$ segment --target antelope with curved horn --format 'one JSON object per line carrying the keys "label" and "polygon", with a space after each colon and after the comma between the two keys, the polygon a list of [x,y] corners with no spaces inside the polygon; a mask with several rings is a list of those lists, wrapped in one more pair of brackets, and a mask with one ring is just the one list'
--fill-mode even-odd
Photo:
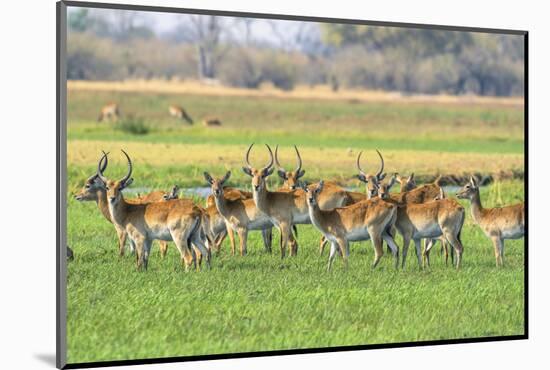
{"label": "antelope with curved horn", "polygon": [[396,213],[396,206],[377,198],[370,199],[356,203],[346,207],[336,208],[329,210],[322,210],[319,206],[318,199],[323,190],[324,182],[320,181],[319,183],[305,187],[309,215],[314,226],[330,241],[331,245],[328,267],[330,271],[337,250],[342,255],[345,268],[348,264],[349,250],[349,242],[355,241],[372,240],[376,252],[372,266],[374,269],[378,264],[383,253],[382,240],[386,240],[390,246],[395,260],[396,269],[399,261],[398,248],[393,239],[385,230],[394,222]]}
{"label": "antelope with curved horn", "polygon": [[359,173],[357,176],[358,179],[366,184],[366,190],[367,198],[370,199],[374,197],[378,194],[378,188],[381,181],[385,178],[386,174],[383,173],[384,167],[384,160],[380,152],[376,148],[376,152],[378,153],[381,163],[380,169],[378,171],[375,175],[370,174],[363,171],[360,165],[360,159],[363,152],[361,151],[358,155],[356,163]]}
{"label": "antelope with curved horn", "polygon": [[275,149],[275,162],[277,166],[277,172],[279,176],[284,180],[283,189],[294,190],[299,189],[299,179],[304,176],[306,170],[302,170],[302,160],[298,148],[294,144],[294,148],[296,152],[297,160],[297,168],[293,171],[286,171],[281,165],[278,158],[278,144]]}
{"label": "antelope with curved horn", "polygon": [[[294,224],[309,224],[311,223],[305,197],[305,193],[301,188],[294,191],[268,191],[266,184],[266,178],[273,173],[274,156],[270,147],[266,144],[270,157],[270,162],[265,166],[259,169],[252,167],[249,160],[250,152],[254,144],[251,144],[246,152],[245,159],[246,166],[242,170],[252,178],[253,198],[258,209],[269,217],[273,225],[277,227],[281,234],[280,243],[281,253],[281,257],[284,258],[286,249],[288,244],[291,239],[291,229]],[[334,208],[343,204],[348,198],[347,192],[341,190],[337,190],[327,193],[319,202],[321,208],[326,209]],[[294,255],[297,253],[296,244],[291,245],[290,255]]]}
{"label": "antelope with curved horn", "polygon": [[484,208],[481,202],[478,183],[474,177],[471,177],[469,182],[458,191],[457,196],[460,199],[468,199],[471,204],[472,217],[485,234],[493,243],[495,257],[497,267],[504,265],[504,240],[509,239],[519,239],[523,237],[525,232],[525,211],[524,202],[503,207],[489,208]]}
{"label": "antelope with curved horn", "polygon": [[117,103],[112,102],[107,104],[101,108],[97,121],[100,122],[104,121],[106,119],[110,122],[118,120],[120,116],[120,112],[119,107]]}
{"label": "antelope with curved horn", "polygon": [[[75,199],[80,202],[89,201],[95,201],[101,213],[108,222],[113,223],[108,207],[107,196],[107,192],[103,183],[98,178],[97,173],[87,179],[83,187],[79,193],[75,195]],[[155,191],[137,199],[127,199],[127,202],[135,204],[149,203],[150,202],[161,201],[166,193],[162,191]],[[125,246],[127,238],[127,233],[123,230],[114,225],[117,235],[119,246],[119,256],[123,256],[125,252]],[[165,257],[168,246],[166,241],[159,241],[159,244],[161,257]],[[105,157],[101,164],[102,171],[105,171],[108,164],[107,158]],[[134,249],[133,243],[131,244],[132,250]]]}
{"label": "antelope with curved horn", "polygon": [[[305,172],[302,168],[302,160],[298,149],[295,144],[294,147],[297,158],[297,168],[293,171],[286,171],[281,165],[278,158],[278,144],[275,149],[275,162],[278,168],[277,174],[278,172],[279,177],[283,179],[283,186],[277,191],[283,191],[287,190],[291,191],[300,188],[300,178],[304,176]],[[324,183],[325,193],[322,194],[332,194],[336,192],[343,195],[345,191],[348,196],[342,198],[341,202],[339,202],[334,206],[341,206],[350,205],[359,201],[364,200],[367,198],[361,193],[347,191],[334,183],[326,182]],[[323,235],[320,240],[320,253],[321,255],[328,241]],[[293,224],[293,230],[296,237],[298,235],[296,226]]]}
{"label": "antelope with curved horn", "polygon": [[[220,179],[213,179],[208,172],[204,172],[205,179],[211,187],[215,200],[215,204],[218,211],[228,225],[236,232],[240,240],[240,253],[243,257],[247,252],[247,244],[248,232],[252,230],[262,230],[271,229],[273,225],[268,216],[263,213],[257,208],[253,199],[238,199],[230,200],[224,194],[224,190],[223,186],[232,174],[229,170],[224,177]],[[291,234],[291,244],[295,242]],[[266,251],[270,253],[271,249]],[[231,251],[234,255],[234,250]]]}
{"label": "antelope with curved horn", "polygon": [[187,113],[181,106],[177,105],[170,105],[169,108],[169,112],[170,116],[177,118],[181,120],[185,120],[188,124],[192,125],[194,123],[190,116]]}
{"label": "antelope with curved horn", "polygon": [[[210,253],[203,241],[203,232],[201,223],[203,222],[203,210],[195,205],[191,201],[184,199],[177,199],[160,202],[141,204],[134,204],[127,202],[122,194],[122,190],[129,186],[133,181],[131,177],[133,168],[131,160],[126,152],[122,151],[126,157],[128,165],[128,172],[122,179],[115,181],[107,179],[103,174],[101,163],[98,163],[97,176],[104,184],[107,191],[108,206],[112,221],[120,228],[126,231],[136,246],[137,267],[147,269],[148,259],[152,241],[156,239],[166,241],[174,241],[180,253],[182,261],[187,269],[195,260],[195,254],[191,248],[190,243],[200,250],[201,257],[205,255],[207,265],[210,266]],[[105,153],[103,158],[108,157]]]}

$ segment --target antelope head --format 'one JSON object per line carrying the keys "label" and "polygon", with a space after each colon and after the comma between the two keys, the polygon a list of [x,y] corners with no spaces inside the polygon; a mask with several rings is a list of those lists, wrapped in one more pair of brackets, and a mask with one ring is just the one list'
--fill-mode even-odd
{"label": "antelope head", "polygon": [[176,199],[178,199],[179,188],[178,185],[174,185],[170,193],[163,195],[163,199],[166,201]]}
{"label": "antelope head", "polygon": [[[132,172],[133,168],[131,160],[127,153],[123,150],[121,150],[126,157],[128,165],[128,171],[126,175],[121,179],[117,181],[110,180],[106,178],[103,174],[103,170],[101,164],[101,160],[98,164],[98,169],[97,173],[98,177],[103,183],[107,192],[107,198],[109,202],[113,205],[117,203],[121,200],[122,196],[122,190],[130,185],[134,181],[131,177]],[[104,154],[103,158],[107,159],[107,154]]]}
{"label": "antelope head", "polygon": [[417,185],[414,177],[414,173],[410,173],[412,174],[406,178],[404,177],[398,176],[397,175],[396,180],[400,185],[400,192],[406,192],[411,190],[417,187]]}
{"label": "antelope head", "polygon": [[471,176],[470,181],[459,190],[456,195],[458,199],[469,199],[471,200],[474,196],[478,194],[479,190],[479,187],[477,182],[473,176]]}
{"label": "antelope head", "polygon": [[231,171],[228,171],[223,178],[219,179],[213,179],[209,173],[208,172],[204,172],[204,176],[206,180],[210,185],[212,190],[213,195],[218,198],[223,196],[223,186],[225,182],[229,179],[231,175]]}
{"label": "antelope head", "polygon": [[362,154],[362,150],[359,154],[357,158],[357,166],[359,173],[357,176],[358,179],[366,184],[367,199],[369,199],[377,195],[380,182],[385,178],[386,174],[383,173],[384,167],[384,161],[382,156],[380,152],[376,150],[380,158],[381,164],[379,171],[374,175],[367,173],[363,171],[360,165],[360,159]]}
{"label": "antelope head", "polygon": [[260,169],[255,168],[250,164],[249,160],[249,156],[252,146],[255,144],[251,144],[248,149],[245,156],[245,161],[247,166],[243,168],[244,173],[252,177],[252,184],[254,192],[258,192],[265,189],[265,178],[272,174],[274,170],[273,166],[274,160],[272,151],[270,147],[266,144],[268,150],[270,155],[270,162],[264,167]]}
{"label": "antelope head", "polygon": [[299,180],[305,174],[305,170],[302,170],[302,162],[300,154],[296,146],[294,146],[296,152],[297,158],[297,168],[293,171],[286,171],[280,164],[278,157],[278,144],[275,150],[275,162],[278,168],[277,174],[284,180],[284,187],[285,187],[291,190],[294,190],[298,188],[300,183]]}
{"label": "antelope head", "polygon": [[303,185],[302,188],[306,193],[306,199],[309,207],[314,207],[318,206],[318,199],[317,201],[318,195],[322,192],[324,185],[324,181],[320,180],[318,184],[314,184],[309,186]]}
{"label": "antelope head", "polygon": [[[97,193],[100,191],[105,191],[104,183],[99,178],[97,173],[87,179],[83,187],[79,193],[74,196],[77,201],[93,201],[97,200]],[[106,168],[108,163],[107,156],[108,153],[103,152],[103,156],[100,160],[99,165],[103,172]]]}
{"label": "antelope head", "polygon": [[390,191],[397,181],[397,177],[398,177],[397,173],[394,173],[390,179],[390,180],[379,184],[378,194],[381,199],[388,199],[390,196]]}

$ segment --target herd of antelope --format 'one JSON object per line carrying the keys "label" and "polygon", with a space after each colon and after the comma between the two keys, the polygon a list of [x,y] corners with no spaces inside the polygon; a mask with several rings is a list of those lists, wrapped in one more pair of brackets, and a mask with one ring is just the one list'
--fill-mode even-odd
{"label": "herd of antelope", "polygon": [[[117,122],[121,115],[120,106],[116,103],[112,102],[105,105],[101,108],[100,113],[97,119],[97,122],[111,122],[109,123]],[[185,110],[182,106],[172,104],[168,108],[168,112],[170,116],[182,121],[186,122],[190,125],[194,124],[193,120]],[[222,125],[221,121],[215,117],[208,117],[202,120],[202,124],[206,127],[218,127]]]}
{"label": "herd of antelope", "polygon": [[[83,188],[75,198],[79,201],[95,201],[104,218],[113,224],[117,233],[119,254],[124,256],[126,239],[135,253],[138,269],[147,269],[152,242],[158,239],[162,257],[166,256],[167,242],[174,241],[186,270],[193,266],[199,269],[203,259],[210,268],[212,250],[218,253],[225,238],[229,236],[232,255],[236,250],[234,233],[238,235],[240,255],[246,255],[248,232],[261,231],[265,250],[271,252],[273,226],[280,232],[280,257],[297,255],[299,249],[297,224],[312,224],[320,233],[320,254],[326,244],[330,244],[328,271],[338,253],[347,268],[350,251],[349,242],[372,240],[375,253],[372,268],[377,266],[383,254],[383,241],[387,245],[397,266],[405,267],[409,242],[414,241],[419,267],[429,266],[429,253],[435,242],[440,239],[447,261],[449,246],[452,262],[456,268],[460,267],[464,248],[461,239],[461,232],[465,219],[465,208],[454,199],[446,197],[437,179],[432,183],[417,187],[413,174],[405,178],[395,173],[386,180],[383,155],[377,150],[381,168],[375,173],[365,172],[361,166],[361,152],[357,158],[358,179],[366,185],[366,193],[349,191],[328,180],[307,185],[302,181],[305,171],[302,167],[302,159],[296,146],[297,168],[287,172],[279,162],[277,145],[274,155],[270,146],[266,144],[270,162],[260,168],[250,163],[251,144],[246,152],[243,170],[251,179],[252,192],[225,186],[231,175],[230,171],[218,178],[204,171],[204,178],[212,190],[204,208],[190,199],[178,197],[179,190],[176,186],[169,192],[156,191],[134,199],[127,199],[122,191],[132,183],[133,164],[129,155],[122,150],[128,165],[127,174],[120,180],[109,179],[104,175],[108,164],[108,153],[103,152],[95,174],[87,179]],[[493,243],[497,267],[503,265],[504,240],[522,238],[524,234],[524,203],[498,208],[483,208],[477,181],[472,176],[470,181],[458,191],[457,198],[470,200],[473,220]],[[285,183],[278,190],[268,189],[266,180],[275,170]],[[395,241],[396,232],[403,237],[402,253]],[[398,182],[400,186],[400,193],[390,193],[390,189]],[[425,239],[425,247],[421,250],[421,240]]]}

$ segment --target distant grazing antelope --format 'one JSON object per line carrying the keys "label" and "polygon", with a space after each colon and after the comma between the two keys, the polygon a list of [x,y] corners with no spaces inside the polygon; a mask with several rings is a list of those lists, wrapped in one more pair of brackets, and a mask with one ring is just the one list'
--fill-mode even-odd
{"label": "distant grazing antelope", "polygon": [[113,102],[113,103],[106,104],[106,105],[101,108],[97,121],[100,122],[107,120],[110,122],[118,120],[120,116],[120,112],[118,104]]}
{"label": "distant grazing antelope", "polygon": [[[243,257],[247,252],[247,243],[248,231],[253,230],[262,230],[271,229],[273,225],[269,217],[257,208],[253,199],[238,199],[230,200],[224,196],[223,184],[229,179],[231,173],[229,170],[224,177],[220,179],[213,179],[209,173],[204,172],[204,176],[206,180],[210,185],[215,199],[216,208],[227,223],[238,234],[240,241],[240,253]],[[291,243],[294,243],[294,239],[291,234]]]}
{"label": "distant grazing antelope", "polygon": [[[136,246],[137,267],[147,269],[150,248],[153,240],[174,241],[179,251],[186,269],[195,262],[195,255],[192,250],[190,244],[199,249],[201,256],[205,256],[207,265],[210,266],[210,254],[205,244],[202,224],[204,216],[203,210],[186,199],[177,199],[160,202],[141,204],[131,204],[124,199],[122,190],[131,184],[133,180],[131,177],[133,166],[130,158],[126,152],[122,151],[128,161],[128,172],[122,179],[115,181],[107,179],[103,174],[101,160],[98,164],[97,174],[99,179],[103,182],[107,191],[108,206],[112,221],[120,228],[126,231]],[[105,153],[103,158],[108,157]]]}
{"label": "distant grazing antelope", "polygon": [[185,120],[190,125],[194,123],[190,116],[187,113],[181,106],[175,105],[170,105],[169,108],[169,112],[170,116],[177,118],[181,120]]}
{"label": "distant grazing antelope", "polygon": [[[249,159],[250,152],[254,144],[251,144],[246,152],[245,159],[246,166],[242,170],[252,178],[253,199],[258,209],[269,217],[273,225],[277,227],[281,234],[280,243],[281,253],[281,257],[284,258],[286,249],[291,238],[291,229],[294,224],[310,224],[311,222],[306,201],[305,193],[301,188],[294,191],[268,191],[265,179],[274,172],[274,159],[272,149],[266,144],[268,150],[270,155],[270,161],[265,167],[258,169],[251,166]],[[343,205],[349,197],[345,191],[337,189],[330,189],[319,200],[319,204],[322,209],[330,209]],[[290,247],[290,255],[295,255],[297,252],[296,245]]]}
{"label": "distant grazing antelope", "polygon": [[[82,189],[74,198],[78,201],[95,201],[100,211],[107,221],[112,222],[107,200],[107,192],[103,183],[96,173],[87,179]],[[126,201],[130,203],[137,204],[147,203],[161,201],[166,194],[164,191],[155,191],[154,192],[141,196],[136,199],[127,199]],[[127,238],[127,233],[115,225],[119,244],[119,255],[123,257],[125,250],[125,246]],[[167,242],[163,241],[159,241],[160,253],[163,258],[167,252]],[[102,171],[105,171],[108,163],[106,156],[101,165]],[[134,247],[132,243],[132,249]]]}
{"label": "distant grazing antelope", "polygon": [[208,119],[204,119],[202,122],[205,127],[219,127],[223,124],[222,123],[218,118],[206,118]]}
{"label": "distant grazing antelope", "polygon": [[491,239],[493,243],[496,262],[497,267],[504,265],[504,239],[518,239],[524,237],[525,227],[525,213],[524,202],[517,204],[503,207],[491,208],[483,208],[480,197],[478,182],[472,177],[470,181],[458,191],[457,196],[460,199],[470,199],[472,215],[475,221],[486,235]]}
{"label": "distant grazing antelope", "polygon": [[383,253],[382,244],[383,238],[390,245],[395,261],[395,268],[399,265],[398,248],[393,239],[386,231],[395,219],[396,209],[397,207],[378,198],[374,198],[359,202],[349,206],[330,210],[320,210],[318,199],[323,190],[323,180],[316,185],[305,186],[309,214],[313,225],[330,241],[331,245],[328,267],[330,271],[337,250],[341,252],[344,262],[344,266],[347,267],[349,254],[349,242],[353,241],[372,240],[375,251],[374,261],[372,267],[376,267]]}

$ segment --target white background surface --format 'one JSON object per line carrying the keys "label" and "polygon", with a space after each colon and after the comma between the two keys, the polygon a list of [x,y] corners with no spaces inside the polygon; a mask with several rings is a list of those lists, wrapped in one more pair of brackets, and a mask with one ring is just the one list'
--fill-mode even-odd
{"label": "white background surface", "polygon": [[[0,102],[1,199],[0,214],[2,234],[0,272],[0,333],[1,345],[0,368],[53,368],[55,361],[55,65],[55,4],[54,0],[12,1],[2,3],[0,91],[2,98]],[[543,188],[549,183],[547,160],[542,157],[547,154],[550,95],[549,86],[550,49],[548,12],[543,1],[432,1],[410,0],[373,2],[345,0],[323,2],[314,0],[282,0],[254,1],[250,0],[138,1],[126,0],[135,4],[158,5],[272,13],[468,26],[521,29],[530,31],[530,222],[530,340],[520,341],[318,354],[143,366],[138,368],[187,369],[254,369],[260,367],[269,369],[314,367],[319,368],[412,368],[435,369],[494,368],[503,369],[534,368],[548,368],[550,295],[548,259],[550,246],[545,239],[548,202]],[[406,315],[421,314],[407,311]]]}

